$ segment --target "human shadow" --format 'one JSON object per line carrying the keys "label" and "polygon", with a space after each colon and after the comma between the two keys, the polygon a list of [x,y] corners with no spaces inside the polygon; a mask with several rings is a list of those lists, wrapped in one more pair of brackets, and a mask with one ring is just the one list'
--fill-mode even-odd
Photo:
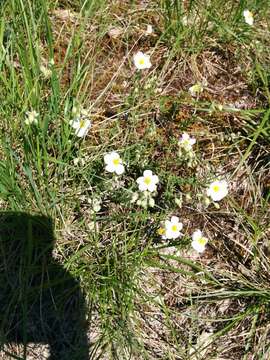
{"label": "human shadow", "polygon": [[5,349],[5,344],[14,343],[22,343],[25,350],[28,343],[39,343],[50,344],[50,360],[89,360],[86,323],[85,302],[83,294],[80,289],[79,282],[52,257],[54,242],[53,222],[50,218],[43,216],[35,216],[24,213],[6,212],[0,212],[0,341],[1,349]]}

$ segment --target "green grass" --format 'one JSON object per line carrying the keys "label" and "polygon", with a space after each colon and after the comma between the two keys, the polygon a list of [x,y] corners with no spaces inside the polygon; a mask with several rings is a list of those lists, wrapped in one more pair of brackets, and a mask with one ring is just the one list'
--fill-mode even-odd
{"label": "green grass", "polygon": [[[94,338],[89,359],[220,359],[224,358],[253,359],[268,359],[270,345],[268,341],[270,284],[269,279],[269,172],[270,168],[269,75],[269,1],[171,0],[150,1],[145,7],[134,1],[31,1],[13,0],[3,2],[0,20],[0,203],[2,211],[23,211],[33,214],[43,214],[54,219],[56,240],[54,255],[67,271],[80,280],[87,299],[90,337]],[[137,191],[136,180],[147,168],[159,176],[160,183],[154,207],[145,209],[131,202],[133,192]],[[208,185],[218,175],[229,181],[229,195],[216,207],[203,205],[203,196]],[[93,125],[84,140],[77,138],[69,123],[73,118],[72,110],[75,105],[88,110]],[[164,242],[157,233],[161,223],[172,215],[179,216],[183,224],[184,237]],[[178,137],[185,131],[196,137],[196,163],[190,167],[178,155]],[[118,182],[104,168],[103,155],[114,150],[119,151],[127,169]],[[197,229],[202,229],[209,239],[206,252],[199,256],[191,250],[191,233]],[[151,55],[152,68],[147,71],[136,72],[131,57],[139,49]],[[198,82],[205,83],[203,94],[192,98],[187,89]],[[32,110],[39,112],[38,125],[25,125],[26,112]],[[254,14],[254,27],[245,23],[242,13],[248,7]],[[101,208],[95,213],[91,201],[100,198]],[[144,34],[147,24],[153,24],[154,33],[148,36]],[[110,33],[111,28],[120,29],[120,34],[114,38]],[[47,78],[40,69],[41,64],[51,71]],[[21,357],[13,347],[4,348],[8,352]],[[205,332],[207,339],[204,346],[200,340]]]}

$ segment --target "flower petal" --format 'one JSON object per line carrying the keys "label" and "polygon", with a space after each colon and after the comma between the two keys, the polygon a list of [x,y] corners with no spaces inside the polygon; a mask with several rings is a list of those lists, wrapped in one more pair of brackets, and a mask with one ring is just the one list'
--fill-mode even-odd
{"label": "flower petal", "polygon": [[116,152],[114,151],[110,153],[111,157],[111,160],[120,159],[120,155]]}
{"label": "flower petal", "polygon": [[171,226],[171,222],[168,220],[166,220],[165,223],[165,228],[167,229],[168,227],[168,230]]}
{"label": "flower petal", "polygon": [[188,133],[183,133],[181,139],[182,141],[189,140],[190,137]]}
{"label": "flower petal", "polygon": [[178,230],[181,231],[183,227],[183,223],[179,222],[178,225]]}
{"label": "flower petal", "polygon": [[80,121],[77,119],[73,119],[75,120],[71,120],[69,123],[71,127],[75,129],[79,128],[80,124]]}
{"label": "flower petal", "polygon": [[105,167],[105,170],[111,173],[115,172],[115,166],[111,163],[109,164]]}
{"label": "flower petal", "polygon": [[147,190],[147,186],[144,182],[140,182],[139,185],[139,190],[142,191],[146,191]]}
{"label": "flower petal", "polygon": [[140,184],[144,182],[144,177],[140,177],[139,178],[138,177],[136,181],[139,185]]}
{"label": "flower petal", "polygon": [[197,242],[198,241],[193,241],[191,244],[194,250],[195,250],[200,253],[204,251],[205,249],[205,245],[202,245]]}
{"label": "flower petal", "polygon": [[171,219],[171,223],[175,224],[179,222],[179,218],[176,216],[172,216]]}
{"label": "flower petal", "polygon": [[202,236],[202,232],[200,230],[196,230],[192,235],[192,240],[194,241],[198,241]]}
{"label": "flower petal", "polygon": [[108,153],[104,155],[104,162],[107,164],[111,163],[111,153]]}
{"label": "flower petal", "polygon": [[146,177],[152,177],[152,171],[150,170],[146,170],[143,172],[143,176]]}
{"label": "flower petal", "polygon": [[120,164],[116,167],[115,171],[117,175],[120,175],[124,173],[124,166],[121,164]]}
{"label": "flower petal", "polygon": [[157,175],[153,175],[152,180],[156,185],[159,181],[159,179]]}
{"label": "flower petal", "polygon": [[154,192],[157,188],[155,184],[156,183],[151,182],[147,187],[150,192]]}

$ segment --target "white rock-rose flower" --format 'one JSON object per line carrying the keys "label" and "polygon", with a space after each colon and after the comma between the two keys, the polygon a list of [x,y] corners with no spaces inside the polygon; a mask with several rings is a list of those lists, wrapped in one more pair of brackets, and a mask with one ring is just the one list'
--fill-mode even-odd
{"label": "white rock-rose flower", "polygon": [[152,65],[150,61],[150,56],[143,53],[143,52],[140,51],[135,54],[134,53],[133,59],[135,67],[140,70],[147,69],[149,69]]}
{"label": "white rock-rose flower", "polygon": [[193,240],[191,244],[194,250],[195,250],[200,253],[204,251],[205,249],[205,247],[208,241],[208,239],[201,234],[203,233],[199,230],[197,230],[193,233],[192,237],[192,241]]}
{"label": "white rock-rose flower", "polygon": [[142,191],[148,191],[152,192],[156,191],[159,180],[158,176],[153,174],[151,170],[145,170],[142,177],[139,177],[136,181],[139,187],[139,190]]}
{"label": "white rock-rose flower", "polygon": [[172,215],[171,220],[166,220],[165,223],[165,234],[164,234],[166,239],[174,239],[178,238],[181,234],[181,231],[183,227],[183,224],[180,222],[178,217]]}
{"label": "white rock-rose flower", "polygon": [[70,126],[75,129],[75,132],[76,136],[81,137],[85,137],[87,134],[92,125],[92,124],[89,118],[85,116],[79,116],[73,120],[70,121]]}
{"label": "white rock-rose flower", "polygon": [[115,174],[120,175],[124,173],[124,168],[123,163],[121,158],[117,152],[114,151],[110,153],[104,155],[104,160],[106,167],[105,165],[105,170],[112,173],[117,173]]}
{"label": "white rock-rose flower", "polygon": [[254,20],[253,13],[250,11],[246,9],[246,10],[243,11],[243,15],[245,19],[245,21],[248,25],[252,26],[254,24]]}
{"label": "white rock-rose flower", "polygon": [[214,201],[219,201],[223,199],[228,193],[228,185],[226,181],[224,180],[218,181],[220,180],[215,180],[217,181],[212,182],[207,190],[207,195]]}

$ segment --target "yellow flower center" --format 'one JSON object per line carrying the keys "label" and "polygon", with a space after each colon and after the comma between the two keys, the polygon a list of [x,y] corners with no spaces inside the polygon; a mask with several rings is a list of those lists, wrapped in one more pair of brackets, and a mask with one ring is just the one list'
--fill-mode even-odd
{"label": "yellow flower center", "polygon": [[201,245],[205,245],[207,243],[207,239],[203,237],[199,238],[201,239],[198,239],[198,243]]}
{"label": "yellow flower center", "polygon": [[159,235],[164,235],[165,233],[165,229],[161,227],[160,227],[157,232]]}
{"label": "yellow flower center", "polygon": [[147,185],[150,185],[151,181],[151,177],[147,176],[149,177],[145,177],[144,179],[144,183]]}
{"label": "yellow flower center", "polygon": [[173,225],[172,227],[172,231],[176,232],[178,229],[177,225]]}
{"label": "yellow flower center", "polygon": [[220,189],[219,185],[214,185],[213,187],[213,191],[216,192],[218,192]]}
{"label": "yellow flower center", "polygon": [[116,166],[120,164],[120,159],[118,158],[119,159],[114,159],[113,162],[114,165]]}
{"label": "yellow flower center", "polygon": [[86,120],[80,120],[80,124],[79,128],[81,129],[84,128],[86,122],[84,121]]}
{"label": "yellow flower center", "polygon": [[139,64],[142,65],[146,62],[145,61],[144,58],[140,58],[142,59],[139,59]]}

